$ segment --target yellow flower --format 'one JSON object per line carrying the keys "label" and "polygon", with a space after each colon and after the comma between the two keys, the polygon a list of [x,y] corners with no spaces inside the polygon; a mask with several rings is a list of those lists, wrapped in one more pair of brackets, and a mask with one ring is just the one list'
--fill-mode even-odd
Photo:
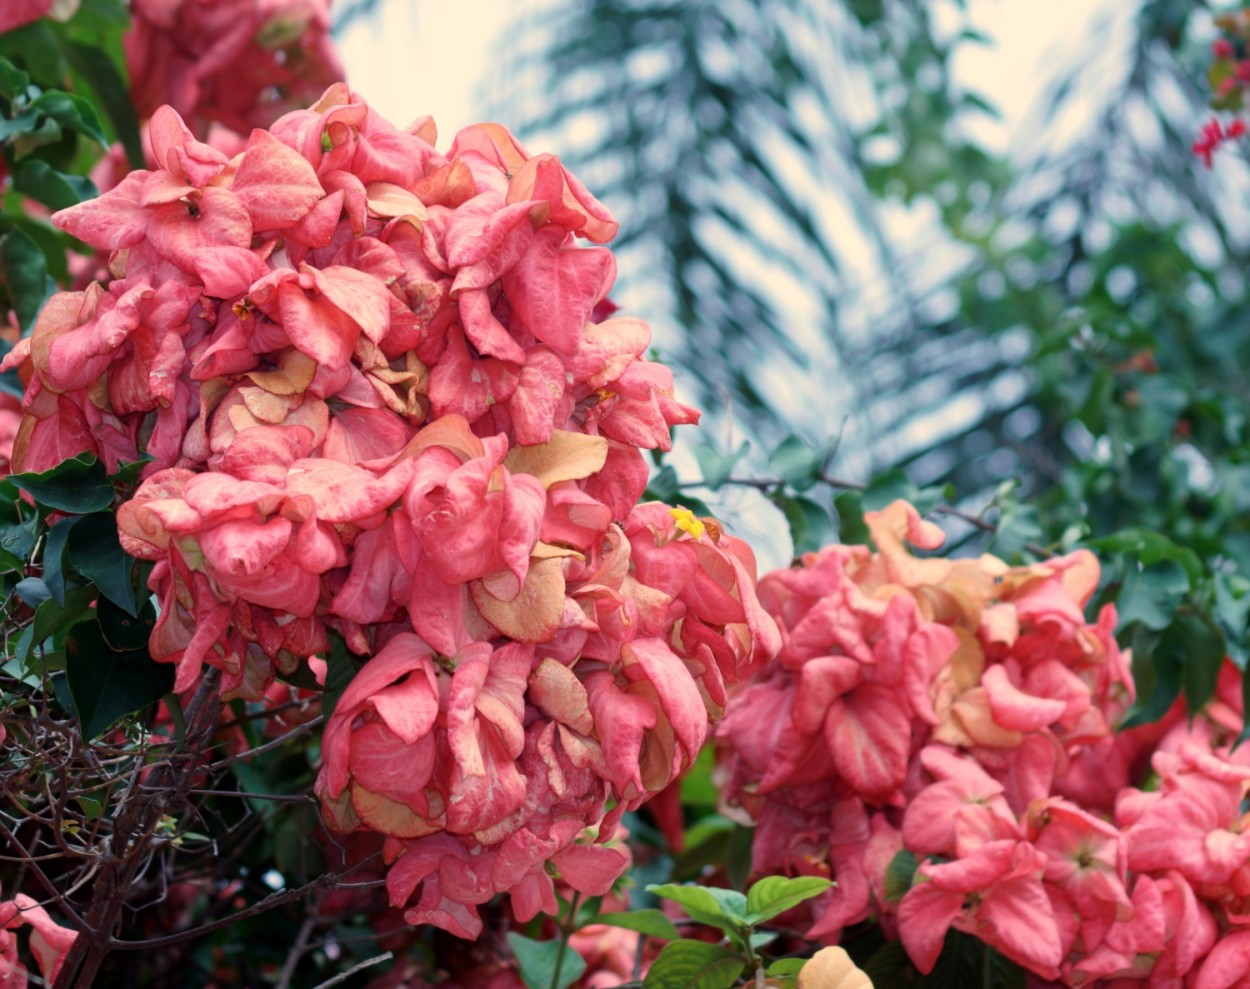
{"label": "yellow flower", "polygon": [[668,509],[674,520],[678,529],[689,534],[697,541],[701,540],[705,530],[705,524],[695,516],[691,510],[681,507]]}

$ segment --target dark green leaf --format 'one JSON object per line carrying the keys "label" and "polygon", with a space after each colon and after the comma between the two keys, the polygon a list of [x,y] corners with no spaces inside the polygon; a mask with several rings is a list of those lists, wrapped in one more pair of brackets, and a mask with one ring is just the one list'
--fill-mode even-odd
{"label": "dark green leaf", "polygon": [[130,90],[117,66],[107,54],[94,45],[71,41],[66,47],[67,54],[76,71],[83,77],[94,91],[98,102],[105,112],[125,149],[130,166],[136,169],[146,167],[134,105],[129,96]]}
{"label": "dark green leaf", "polygon": [[44,302],[56,287],[48,272],[44,252],[22,229],[13,228],[0,237],[0,282],[7,288],[10,304],[16,313],[20,328],[29,333]]}
{"label": "dark green leaf", "polygon": [[64,127],[85,135],[95,141],[103,148],[107,148],[109,144],[93,105],[87,100],[76,94],[58,91],[46,91],[33,101],[32,106],[38,109]]}
{"label": "dark green leaf", "polygon": [[1163,533],[1142,527],[1130,527],[1088,542],[1089,548],[1106,553],[1125,553],[1134,557],[1146,568],[1163,561],[1171,561],[1179,564],[1185,571],[1191,582],[1199,581],[1203,573],[1203,565],[1197,554],[1191,548],[1179,546]]}
{"label": "dark green leaf", "polygon": [[824,892],[833,885],[829,880],[817,877],[803,876],[790,878],[779,876],[768,876],[756,882],[747,893],[747,903],[748,919],[752,925],[762,923]]}
{"label": "dark green leaf", "polygon": [[648,936],[677,941],[679,934],[672,922],[662,911],[652,908],[624,912],[600,914],[592,918],[590,922],[596,924],[604,924],[639,932]]}
{"label": "dark green leaf", "polygon": [[1182,684],[1183,654],[1178,654],[1158,633],[1138,623],[1127,629],[1127,643],[1132,651],[1132,675],[1138,694],[1136,703],[1126,714],[1121,730],[1156,721],[1166,713],[1180,693]]}
{"label": "dark green leaf", "polygon": [[70,534],[81,519],[81,515],[59,519],[49,530],[45,542],[42,560],[43,568],[43,578],[56,601],[63,602],[68,584],[65,569],[65,554]]}
{"label": "dark green leaf", "polygon": [[324,716],[328,721],[339,698],[357,672],[358,665],[341,637],[332,632],[329,633],[330,647],[326,655],[327,666],[322,704]]}
{"label": "dark green leaf", "polygon": [[62,210],[99,195],[98,190],[88,178],[61,173],[42,160],[27,157],[19,165],[14,176],[14,188],[54,210]]}
{"label": "dark green leaf", "polygon": [[75,514],[83,514],[101,511],[111,506],[115,494],[112,484],[106,476],[102,465],[91,454],[81,454],[41,473],[28,473],[11,475],[10,480],[16,485],[31,494],[37,503],[45,507]]}
{"label": "dark green leaf", "polygon": [[65,596],[63,604],[51,598],[39,606],[36,610],[32,627],[31,646],[39,645],[60,632],[66,630],[76,624],[91,613],[91,604],[96,595],[94,587],[87,585],[68,592]]}
{"label": "dark green leaf", "polygon": [[679,491],[677,475],[671,466],[665,465],[655,476],[650,479],[645,496],[646,499],[670,503]]}
{"label": "dark green leaf", "polygon": [[1184,691],[1189,713],[1194,714],[1207,703],[1213,694],[1218,676],[1225,659],[1226,651],[1224,639],[1212,621],[1196,614],[1182,614],[1177,616],[1174,624],[1165,634],[1165,641],[1176,638],[1179,647],[1184,649],[1183,670]]}
{"label": "dark green leaf", "polygon": [[648,970],[644,985],[648,989],[727,989],[732,986],[746,966],[745,960],[737,954],[719,946],[699,941],[682,939],[667,944]]}
{"label": "dark green leaf", "polygon": [[11,102],[18,97],[25,95],[30,85],[30,78],[28,74],[14,66],[7,58],[0,58],[0,96]]}
{"label": "dark green leaf", "polygon": [[[112,648],[120,651],[135,650],[145,647],[149,641],[157,616],[153,602],[150,598],[146,599],[136,616],[119,607],[106,597],[102,597],[97,603],[97,613],[103,636]],[[312,689],[316,689],[315,679]],[[305,665],[301,669],[308,670]]]}
{"label": "dark green leaf", "polygon": [[1151,629],[1162,630],[1171,623],[1177,607],[1190,588],[1190,581],[1181,565],[1170,560],[1165,560],[1153,566],[1141,568],[1129,565],[1116,601],[1121,630],[1135,621]]}
{"label": "dark green leaf", "polygon": [[[579,953],[557,940],[538,942],[511,931],[506,937],[517,961],[522,980],[529,989],[564,989],[584,973],[586,964]],[[558,965],[559,977],[555,978]]]}
{"label": "dark green leaf", "polygon": [[66,644],[66,676],[84,739],[95,738],[120,718],[154,703],[171,690],[174,682],[173,665],[155,663],[146,650],[118,652],[108,647],[97,621],[86,621],[74,626]]}
{"label": "dark green leaf", "polygon": [[848,545],[858,544],[871,545],[870,533],[863,519],[864,511],[861,492],[855,491],[844,491],[835,496],[834,503],[838,518],[839,538],[842,543]]}
{"label": "dark green leaf", "polygon": [[911,887],[914,881],[914,877],[919,863],[914,853],[906,849],[901,849],[891,860],[887,867],[884,877],[884,894],[887,902],[898,902]]}
{"label": "dark green leaf", "polygon": [[772,496],[773,501],[785,515],[793,544],[793,552],[796,557],[808,552],[813,552],[819,549],[829,541],[832,530],[832,523],[829,512],[811,499],[803,497],[792,497],[779,493]]}
{"label": "dark green leaf", "polygon": [[71,533],[68,541],[70,562],[78,572],[95,583],[105,597],[133,616],[137,614],[132,574],[135,561],[120,546],[115,515],[111,511],[81,516]]}

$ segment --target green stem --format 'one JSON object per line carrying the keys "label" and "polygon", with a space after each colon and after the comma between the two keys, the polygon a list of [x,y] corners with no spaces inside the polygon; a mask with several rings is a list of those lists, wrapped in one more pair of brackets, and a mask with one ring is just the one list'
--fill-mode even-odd
{"label": "green stem", "polygon": [[559,989],[560,983],[560,978],[569,937],[576,927],[577,912],[580,904],[580,892],[574,891],[569,904],[568,912],[563,922],[560,926],[560,950],[557,956],[552,978],[551,989]]}

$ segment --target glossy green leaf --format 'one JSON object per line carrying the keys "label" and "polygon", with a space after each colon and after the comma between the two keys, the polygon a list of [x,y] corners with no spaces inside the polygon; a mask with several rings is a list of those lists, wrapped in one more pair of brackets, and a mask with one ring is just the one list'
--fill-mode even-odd
{"label": "glossy green leaf", "polygon": [[746,966],[745,958],[717,945],[699,941],[683,939],[668,943],[651,965],[644,982],[645,989],[726,989],[733,985]]}
{"label": "glossy green leaf", "polygon": [[132,574],[136,561],[125,552],[120,545],[115,515],[111,511],[81,516],[69,535],[68,545],[70,562],[79,573],[95,583],[103,595],[131,615],[137,614]]}
{"label": "glossy green leaf", "polygon": [[69,582],[66,570],[66,550],[71,532],[81,520],[82,516],[73,516],[59,519],[48,531],[45,541],[42,560],[43,568],[43,578],[56,601],[63,602]]}
{"label": "glossy green leaf", "polygon": [[98,190],[89,179],[60,172],[44,161],[33,158],[26,158],[18,166],[13,177],[15,189],[54,210],[64,209],[99,195]]}
{"label": "glossy green leaf", "polygon": [[[585,962],[576,951],[557,940],[539,942],[510,931],[506,937],[517,961],[522,980],[529,989],[565,989],[585,972]],[[557,966],[559,971],[558,980],[556,976]]]}
{"label": "glossy green leaf", "polygon": [[37,503],[45,507],[75,514],[84,514],[101,511],[111,506],[115,493],[112,483],[105,474],[103,467],[95,457],[89,454],[81,454],[43,472],[11,475],[10,481],[31,495]]}
{"label": "glossy green leaf", "polygon": [[828,890],[833,885],[829,880],[817,877],[803,876],[789,878],[781,876],[768,876],[753,884],[747,894],[747,915],[751,924],[760,924]]}
{"label": "glossy green leaf", "polygon": [[98,622],[91,620],[74,625],[66,644],[66,677],[84,739],[93,739],[122,717],[140,710],[158,700],[173,688],[174,665],[153,662],[146,649],[121,652],[111,649],[103,637]]}
{"label": "glossy green leaf", "polygon": [[45,91],[30,104],[64,127],[87,136],[106,149],[109,143],[93,105],[85,98],[76,94],[60,91]]}

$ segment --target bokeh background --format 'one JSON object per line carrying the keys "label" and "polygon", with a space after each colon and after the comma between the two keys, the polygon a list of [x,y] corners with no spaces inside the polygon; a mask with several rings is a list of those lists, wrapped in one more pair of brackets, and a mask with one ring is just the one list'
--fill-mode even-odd
{"label": "bokeh background", "polygon": [[[892,469],[892,484],[940,493],[969,512],[980,513],[1011,479],[1026,509],[1015,540],[1097,535],[1131,522],[1172,531],[1202,549],[1193,521],[1240,511],[1247,459],[1235,407],[1244,395],[1247,171],[1240,151],[1222,151],[1209,172],[1189,149],[1204,118],[1214,10],[1193,0],[687,0],[461,0],[453,5],[374,0],[338,8],[349,81],[393,120],[433,113],[446,143],[460,126],[482,119],[505,120],[531,149],[555,151],[613,209],[622,225],[616,301],[652,324],[659,354],[677,368],[682,396],[703,406],[708,429],[680,444],[673,463],[682,482],[699,480],[696,442],[723,457],[751,444],[732,474],[759,478],[771,452],[792,432],[828,459],[827,474],[863,482]],[[729,485],[700,493],[711,507],[747,528],[770,565],[789,558],[786,530],[756,488]],[[984,543],[984,533],[954,521],[951,536]],[[836,492],[814,490],[811,499],[828,509]]]}

